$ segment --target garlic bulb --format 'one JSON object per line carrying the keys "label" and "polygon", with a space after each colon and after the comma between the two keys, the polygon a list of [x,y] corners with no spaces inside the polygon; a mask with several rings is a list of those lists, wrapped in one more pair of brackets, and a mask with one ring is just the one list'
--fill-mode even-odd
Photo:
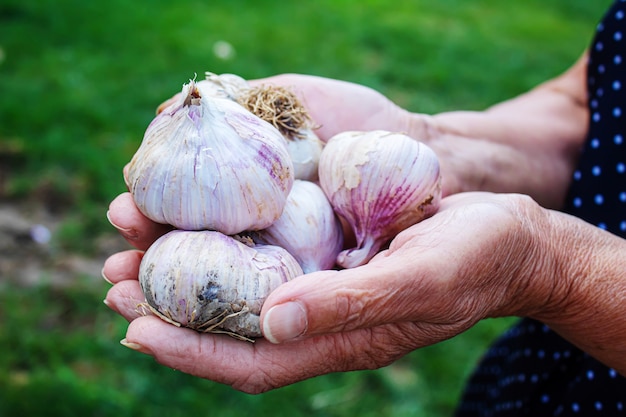
{"label": "garlic bulb", "polygon": [[244,91],[250,88],[248,82],[243,78],[237,75],[227,73],[221,74],[217,74],[210,72],[205,72],[205,80],[202,80],[196,83],[202,85],[204,93],[209,93],[209,92],[215,96],[232,100],[236,100],[242,93]]}
{"label": "garlic bulb", "polygon": [[237,101],[254,114],[275,126],[287,140],[287,145],[294,167],[294,179],[318,181],[318,171],[319,159],[325,143],[320,140],[313,130],[315,126],[308,113],[295,94],[289,89],[283,86],[262,85],[239,90]]}
{"label": "garlic bulb", "polygon": [[186,231],[174,230],[162,236],[145,252],[140,266],[139,281],[149,307],[157,315],[170,323],[203,332],[226,333],[238,338],[247,340],[261,336],[259,317],[262,305],[270,292],[280,285],[302,274],[302,270],[293,257],[283,249],[275,246],[247,244],[216,231]]}
{"label": "garlic bulb", "polygon": [[287,250],[298,262],[305,273],[330,269],[335,266],[336,258],[343,247],[343,232],[341,224],[325,194],[319,186],[313,182],[302,180],[296,180],[289,195],[282,215],[270,226],[251,235],[255,242],[279,246]]}
{"label": "garlic bulb", "polygon": [[319,179],[318,173],[319,169],[319,160],[324,147],[324,143],[319,138],[312,129],[308,128],[301,131],[301,137],[295,137],[288,138],[287,147],[294,166],[294,178],[302,180],[315,181]]}
{"label": "garlic bulb", "polygon": [[128,185],[138,207],[146,216],[156,222],[170,224],[183,230],[217,230],[229,235],[267,227],[280,216],[293,182],[293,165],[287,151],[285,139],[273,126],[257,117],[232,100],[217,98],[206,92],[203,86],[192,81],[184,87],[179,99],[157,115],[147,129],[143,141],[129,164]]}
{"label": "garlic bulb", "polygon": [[438,160],[434,152],[427,146],[403,134],[380,131],[366,132],[345,132],[332,137],[327,143],[321,157],[319,169],[320,185],[328,197],[335,211],[352,226],[356,240],[356,247],[341,252],[337,258],[337,263],[346,268],[355,267],[366,263],[392,238],[399,232],[433,214],[437,211],[441,197],[441,180]]}

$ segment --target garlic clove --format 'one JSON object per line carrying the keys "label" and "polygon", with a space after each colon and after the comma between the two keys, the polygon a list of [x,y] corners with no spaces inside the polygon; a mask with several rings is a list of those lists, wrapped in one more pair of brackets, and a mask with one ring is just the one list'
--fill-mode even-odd
{"label": "garlic clove", "polygon": [[357,246],[341,252],[337,258],[338,265],[349,268],[365,264],[397,233],[435,213],[438,209],[441,198],[441,179],[438,158],[428,146],[403,134],[378,130],[369,132],[343,132],[331,138],[327,143],[321,155],[319,169],[320,185],[326,194],[334,209],[353,229]]}
{"label": "garlic clove", "polygon": [[336,258],[343,247],[343,233],[342,226],[331,205],[321,188],[313,182],[302,180],[296,180],[287,199],[284,211],[278,219],[270,226],[251,235],[254,241],[260,243],[279,246],[287,250],[298,262],[305,273],[331,269],[335,266]]}
{"label": "garlic clove", "polygon": [[128,185],[135,202],[144,215],[156,222],[169,224],[183,230],[217,230],[229,235],[236,234],[246,230],[256,230],[266,228],[280,216],[293,182],[293,164],[288,153],[285,140],[275,127],[254,115],[232,100],[217,98],[202,85],[192,81],[184,87],[178,100],[156,116],[147,129],[142,143],[130,162],[128,172]]}
{"label": "garlic clove", "polygon": [[149,308],[157,315],[170,323],[203,332],[226,333],[239,339],[250,340],[262,336],[259,319],[261,308],[269,293],[282,284],[302,274],[302,270],[294,258],[285,250],[277,246],[256,245],[213,231],[186,231],[174,230],[161,237],[145,252],[140,265],[139,282]]}

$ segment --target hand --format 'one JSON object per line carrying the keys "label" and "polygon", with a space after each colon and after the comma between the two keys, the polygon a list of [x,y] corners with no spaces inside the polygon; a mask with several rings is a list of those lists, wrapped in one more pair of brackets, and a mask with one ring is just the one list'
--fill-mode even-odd
{"label": "hand", "polygon": [[[482,318],[532,311],[546,300],[533,293],[538,287],[530,284],[530,276],[537,280],[535,265],[541,264],[545,273],[552,274],[550,263],[540,245],[531,245],[533,235],[530,230],[540,229],[545,222],[545,212],[527,197],[481,194],[460,194],[443,200],[440,212],[399,234],[387,250],[362,267],[339,271],[324,271],[303,276],[281,286],[270,295],[263,308],[261,319],[265,336],[274,342],[292,341],[288,343],[274,344],[263,338],[252,345],[223,335],[203,334],[168,324],[152,315],[145,316],[137,307],[144,299],[136,278],[142,252],[132,251],[115,254],[107,260],[102,273],[114,284],[106,298],[107,304],[131,322],[124,343],[130,347],[154,356],[163,365],[232,386],[241,391],[258,393],[330,372],[378,368],[393,362],[414,349],[439,342],[466,330]],[[146,242],[152,239],[155,230],[149,229],[143,234],[141,216],[131,211],[112,217],[136,232],[133,242]]]}
{"label": "hand", "polygon": [[[378,129],[399,132],[407,132],[414,127],[415,121],[407,111],[399,107],[380,93],[363,85],[315,76],[295,74],[283,74],[267,78],[248,81],[252,85],[259,85],[268,84],[282,86],[289,88],[297,94],[314,122],[320,128],[315,131],[322,140],[326,141],[335,134],[350,130],[373,130]],[[162,103],[157,110],[157,114],[164,109],[176,99],[177,95]]]}

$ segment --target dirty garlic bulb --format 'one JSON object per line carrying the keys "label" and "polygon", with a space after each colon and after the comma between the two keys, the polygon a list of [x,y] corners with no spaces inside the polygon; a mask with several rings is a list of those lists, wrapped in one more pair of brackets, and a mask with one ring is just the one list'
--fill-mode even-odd
{"label": "dirty garlic bulb", "polygon": [[140,211],[155,222],[169,224],[183,230],[217,230],[229,235],[267,227],[280,216],[293,182],[293,166],[283,137],[273,126],[254,115],[232,100],[219,98],[204,90],[204,86],[192,81],[185,85],[178,99],[157,115],[147,129],[142,143],[130,162],[127,177],[128,186]]}
{"label": "dirty garlic bulb", "polygon": [[399,232],[433,214],[438,210],[441,197],[441,180],[438,160],[435,154],[428,146],[403,134],[378,130],[367,132],[345,132],[332,137],[327,143],[321,157],[319,166],[320,184],[330,201],[336,213],[343,217],[352,228],[356,239],[356,247],[342,251],[337,258],[337,263],[347,269],[365,264],[391,239]]}
{"label": "dirty garlic bulb", "polygon": [[285,250],[277,246],[257,245],[246,239],[239,240],[216,231],[186,231],[174,230],[160,237],[145,253],[142,259],[139,272],[139,282],[150,310],[165,321],[178,326],[186,327],[202,332],[225,333],[242,340],[251,340],[262,336],[259,319],[261,308],[269,293],[280,285],[302,274],[302,270],[294,258]]}
{"label": "dirty garlic bulb", "polygon": [[272,85],[260,85],[244,89],[240,89],[237,101],[254,114],[275,126],[287,140],[288,151],[291,157],[294,167],[294,178],[303,180],[318,181],[318,170],[319,160],[324,144],[314,132],[315,125],[305,108],[295,94],[287,87]]}
{"label": "dirty garlic bulb", "polygon": [[279,246],[287,250],[298,262],[305,273],[331,269],[335,266],[337,256],[343,247],[343,232],[341,224],[325,194],[319,186],[313,182],[302,180],[296,180],[289,195],[282,215],[270,226],[251,235],[255,242]]}

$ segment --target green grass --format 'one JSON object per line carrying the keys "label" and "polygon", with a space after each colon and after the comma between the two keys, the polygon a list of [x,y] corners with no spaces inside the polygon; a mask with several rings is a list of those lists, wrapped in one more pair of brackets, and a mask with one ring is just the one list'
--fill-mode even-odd
{"label": "green grass", "polygon": [[[121,170],[137,147],[158,103],[178,91],[183,83],[203,71],[232,72],[251,79],[286,72],[308,73],[353,81],[373,87],[409,109],[428,113],[454,109],[479,109],[522,92],[567,68],[590,42],[593,28],[610,1],[564,0],[503,1],[499,0],[326,0],[303,2],[276,2],[267,0],[153,1],[3,0],[0,10],[0,200],[31,201],[63,215],[64,221],[55,238],[65,251],[89,251],[96,236],[113,232],[103,216],[109,201],[124,189]],[[0,415],[182,416],[194,414],[227,416],[239,414],[345,416],[450,416],[465,377],[485,346],[510,321],[489,321],[448,342],[416,352],[383,370],[324,376],[260,396],[251,396],[156,365],[153,360],[119,346],[126,324],[101,304],[107,287],[92,277],[77,277],[73,288],[38,287],[27,289],[5,283],[0,290]],[[217,41],[228,41],[236,52],[231,59],[220,59],[212,50]]]}

